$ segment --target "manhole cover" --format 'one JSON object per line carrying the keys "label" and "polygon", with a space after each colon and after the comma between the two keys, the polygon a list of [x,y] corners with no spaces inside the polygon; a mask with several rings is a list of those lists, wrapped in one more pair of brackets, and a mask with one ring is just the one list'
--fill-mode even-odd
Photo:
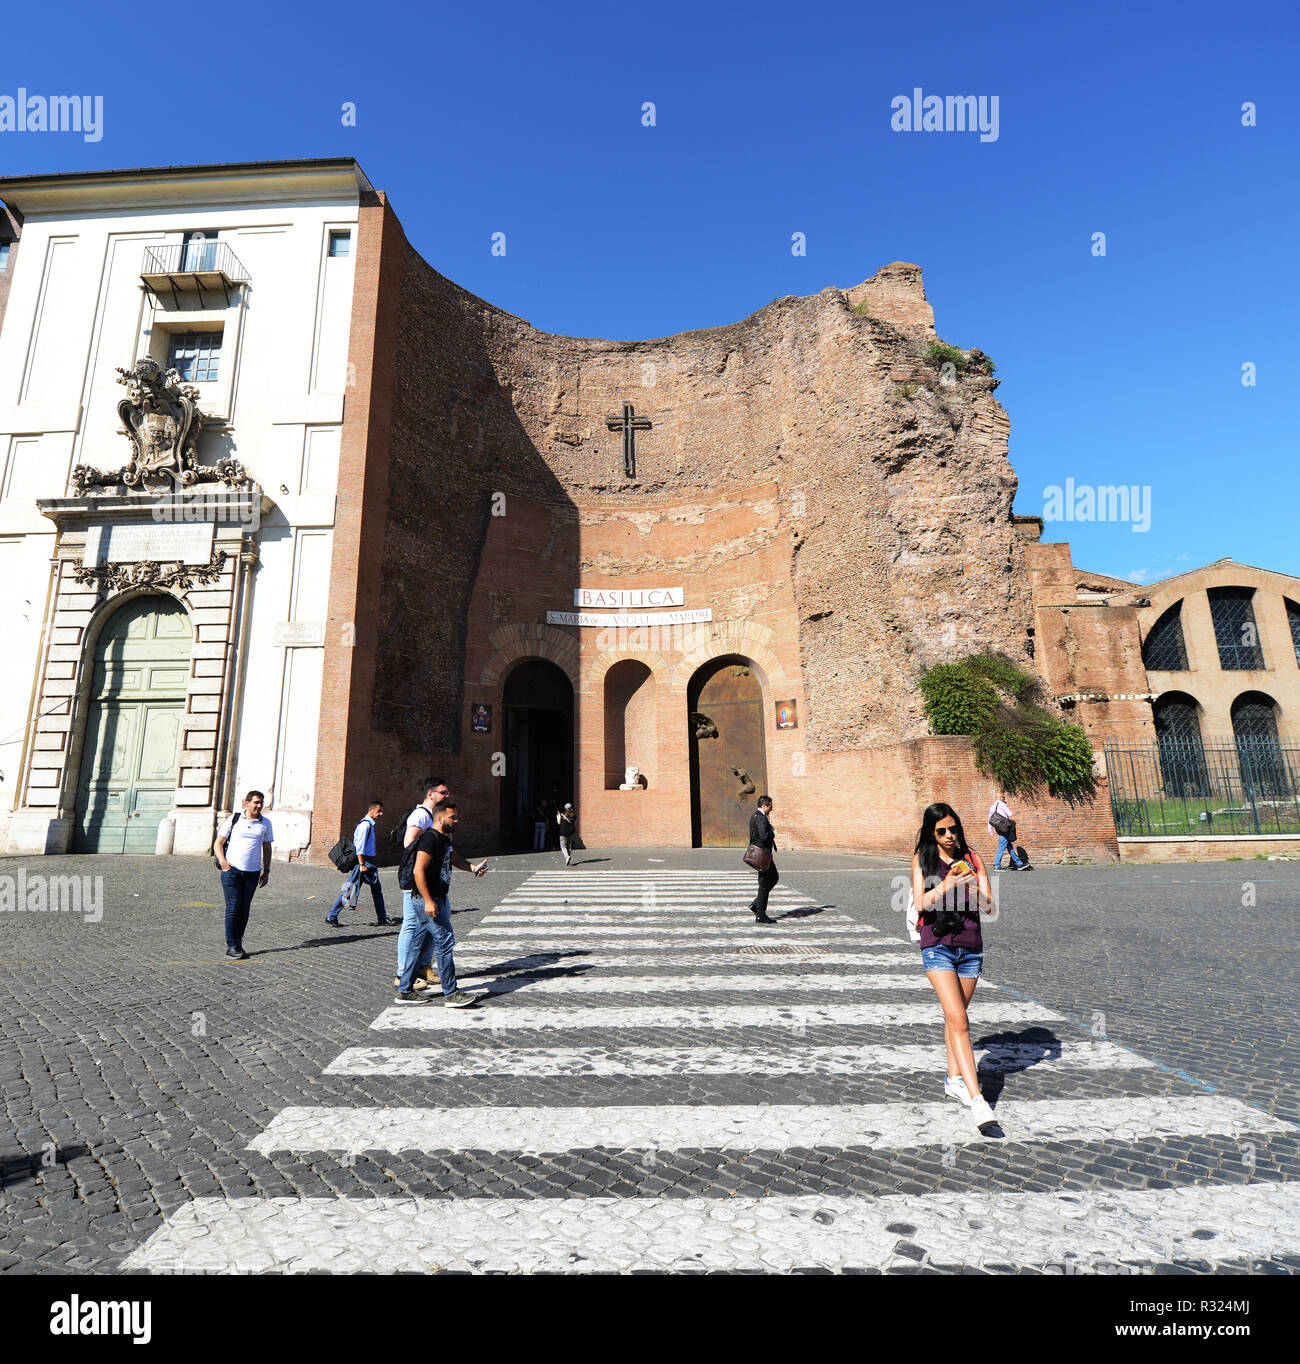
{"label": "manhole cover", "polygon": [[807,958],[828,954],[829,949],[821,947],[785,945],[756,945],[754,946],[744,946],[736,949],[739,954],[755,956],[774,956]]}

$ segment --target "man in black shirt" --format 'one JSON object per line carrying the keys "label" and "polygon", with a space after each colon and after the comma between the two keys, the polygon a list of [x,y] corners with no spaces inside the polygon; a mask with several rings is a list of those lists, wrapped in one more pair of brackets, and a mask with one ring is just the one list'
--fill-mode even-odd
{"label": "man in black shirt", "polygon": [[473,866],[454,850],[452,838],[458,819],[455,802],[444,799],[435,804],[432,811],[433,827],[423,832],[415,846],[414,875],[417,893],[423,901],[423,915],[418,916],[411,944],[407,952],[395,1002],[403,1004],[430,1004],[433,990],[415,991],[414,980],[418,963],[425,947],[425,934],[432,937],[445,1008],[460,1008],[473,1004],[476,998],[458,988],[453,955],[454,937],[448,897],[452,867],[480,875],[486,870],[487,860]]}
{"label": "man in black shirt", "polygon": [[[768,817],[774,803],[769,795],[762,795],[759,800],[755,812],[751,815],[749,831],[749,843],[772,852],[775,848],[775,834]],[[774,860],[766,871],[758,873],[758,891],[750,907],[758,924],[773,924],[777,922],[767,915],[768,896],[780,879]]]}

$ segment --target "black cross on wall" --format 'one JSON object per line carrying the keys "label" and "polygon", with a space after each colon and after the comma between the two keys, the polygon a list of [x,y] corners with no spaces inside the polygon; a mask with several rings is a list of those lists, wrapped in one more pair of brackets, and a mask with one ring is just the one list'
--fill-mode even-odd
{"label": "black cross on wall", "polygon": [[623,448],[625,473],[628,478],[636,478],[635,455],[635,431],[653,429],[651,421],[643,417],[636,417],[632,402],[623,402],[621,416],[606,416],[607,428],[612,431],[621,430],[623,437]]}

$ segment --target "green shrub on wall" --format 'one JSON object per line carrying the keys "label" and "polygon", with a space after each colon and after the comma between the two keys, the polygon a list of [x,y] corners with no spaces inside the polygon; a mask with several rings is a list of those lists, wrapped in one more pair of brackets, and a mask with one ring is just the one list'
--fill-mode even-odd
{"label": "green shrub on wall", "polygon": [[1051,795],[1072,799],[1093,794],[1093,748],[1081,727],[1060,720],[1035,702],[1037,680],[1005,658],[985,654],[931,667],[918,681],[934,734],[971,736],[976,766],[1009,794],[1030,794],[1045,786]]}

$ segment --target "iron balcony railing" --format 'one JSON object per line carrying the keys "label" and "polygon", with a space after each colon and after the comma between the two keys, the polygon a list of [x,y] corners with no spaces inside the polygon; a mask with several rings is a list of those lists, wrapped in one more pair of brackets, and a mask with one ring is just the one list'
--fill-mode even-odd
{"label": "iron balcony railing", "polygon": [[1300,834],[1300,742],[1261,737],[1202,740],[1166,737],[1150,744],[1126,744],[1110,740],[1105,746],[1108,787],[1118,835],[1122,836],[1163,836]]}
{"label": "iron balcony railing", "polygon": [[249,274],[227,243],[216,239],[206,239],[165,246],[150,246],[145,248],[141,274],[145,277],[168,277],[171,281],[187,276],[207,274],[223,275],[228,286],[249,283]]}

